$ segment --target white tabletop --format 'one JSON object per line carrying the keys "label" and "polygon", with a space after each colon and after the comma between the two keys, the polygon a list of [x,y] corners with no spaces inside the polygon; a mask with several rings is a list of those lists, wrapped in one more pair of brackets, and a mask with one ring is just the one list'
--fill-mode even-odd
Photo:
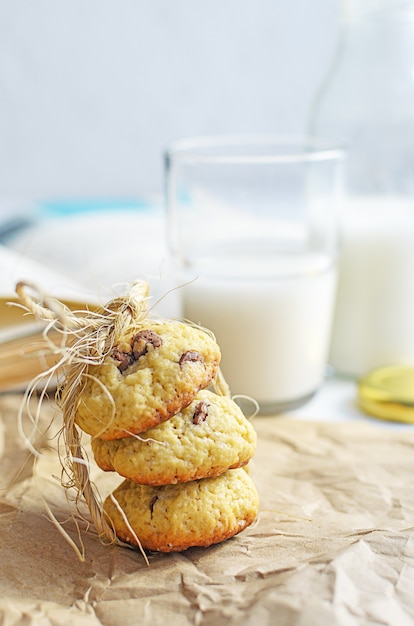
{"label": "white tabletop", "polygon": [[392,421],[387,421],[367,415],[358,407],[357,398],[357,383],[352,380],[332,377],[327,379],[323,385],[311,400],[303,406],[293,410],[287,414],[290,417],[294,417],[310,421],[351,422],[361,421],[378,426],[382,428],[390,429],[413,430],[414,425],[399,423]]}

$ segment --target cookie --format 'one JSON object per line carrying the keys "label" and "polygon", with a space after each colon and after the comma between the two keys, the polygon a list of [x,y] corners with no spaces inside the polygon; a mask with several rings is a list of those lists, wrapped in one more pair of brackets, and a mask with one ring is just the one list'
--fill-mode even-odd
{"label": "cookie", "polygon": [[101,365],[89,366],[84,387],[81,394],[75,417],[76,424],[88,434],[107,440],[122,438],[131,434],[138,434],[164,421],[191,403],[199,390],[207,387],[215,376],[220,360],[220,350],[216,342],[206,331],[182,322],[168,321],[164,322],[148,321],[129,332],[112,351]]}
{"label": "cookie", "polygon": [[121,541],[139,547],[139,541],[144,549],[162,552],[183,551],[190,547],[212,545],[232,537],[246,528],[255,520],[258,511],[259,499],[253,481],[245,470],[242,468],[229,470],[220,476],[180,484],[155,487],[138,484],[127,479],[104,501],[104,510],[112,523],[116,534]]}
{"label": "cookie", "polygon": [[220,475],[229,468],[241,467],[251,459],[255,451],[257,437],[253,427],[236,404],[229,398],[204,390],[199,393],[189,406],[158,426],[144,432],[138,437],[130,437],[109,441],[96,438],[92,440],[92,448],[97,465],[105,471],[113,471],[140,484],[159,485],[171,484]]}

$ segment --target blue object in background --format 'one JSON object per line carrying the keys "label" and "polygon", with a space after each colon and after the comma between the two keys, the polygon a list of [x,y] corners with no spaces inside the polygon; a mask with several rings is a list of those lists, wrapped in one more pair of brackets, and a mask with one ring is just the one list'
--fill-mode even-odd
{"label": "blue object in background", "polygon": [[145,199],[87,199],[62,199],[42,201],[38,206],[36,213],[40,219],[45,219],[48,217],[62,217],[85,213],[118,211],[120,210],[125,211],[149,210],[155,207],[155,203]]}

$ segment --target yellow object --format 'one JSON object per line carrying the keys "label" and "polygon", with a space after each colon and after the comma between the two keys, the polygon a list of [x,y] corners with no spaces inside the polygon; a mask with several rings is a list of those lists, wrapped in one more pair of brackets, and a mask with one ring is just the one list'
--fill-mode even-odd
{"label": "yellow object", "polygon": [[404,366],[391,366],[378,369],[370,373],[359,381],[358,386],[358,401],[360,408],[367,413],[381,419],[409,423],[414,423],[414,367]]}
{"label": "yellow object", "polygon": [[[33,315],[28,315],[19,306],[10,306],[11,302],[16,303],[20,301],[14,296],[9,297],[0,297],[0,392],[15,391],[24,389],[30,380],[56,363],[60,358],[58,354],[54,354],[42,334],[46,324],[34,321]],[[68,300],[61,301],[72,310],[96,310],[98,305]],[[48,337],[57,338],[56,333],[51,332]]]}

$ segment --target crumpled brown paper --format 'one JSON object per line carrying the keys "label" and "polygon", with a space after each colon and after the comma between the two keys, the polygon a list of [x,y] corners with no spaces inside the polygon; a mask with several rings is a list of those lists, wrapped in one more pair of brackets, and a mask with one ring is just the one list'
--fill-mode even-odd
{"label": "crumpled brown paper", "polygon": [[[392,431],[362,423],[311,423],[289,418],[255,418],[259,439],[252,474],[262,500],[258,522],[235,538],[207,549],[191,549],[181,554],[149,554],[149,568],[139,552],[124,547],[101,545],[93,529],[80,533],[85,547],[85,562],[80,562],[71,547],[47,516],[43,496],[74,541],[80,543],[60,482],[61,467],[56,452],[56,440],[44,441],[44,454],[37,460],[33,477],[33,461],[17,431],[16,416],[20,398],[3,395],[0,404],[0,451],[3,437],[3,451],[0,461],[0,623],[8,626],[27,625],[125,626],[132,625],[237,625],[342,626],[385,624],[402,626],[414,624],[414,491],[412,484],[414,465],[414,430]],[[103,491],[111,489],[117,475],[97,472],[98,487]],[[43,411],[46,422],[52,416],[53,409],[45,405]]]}

